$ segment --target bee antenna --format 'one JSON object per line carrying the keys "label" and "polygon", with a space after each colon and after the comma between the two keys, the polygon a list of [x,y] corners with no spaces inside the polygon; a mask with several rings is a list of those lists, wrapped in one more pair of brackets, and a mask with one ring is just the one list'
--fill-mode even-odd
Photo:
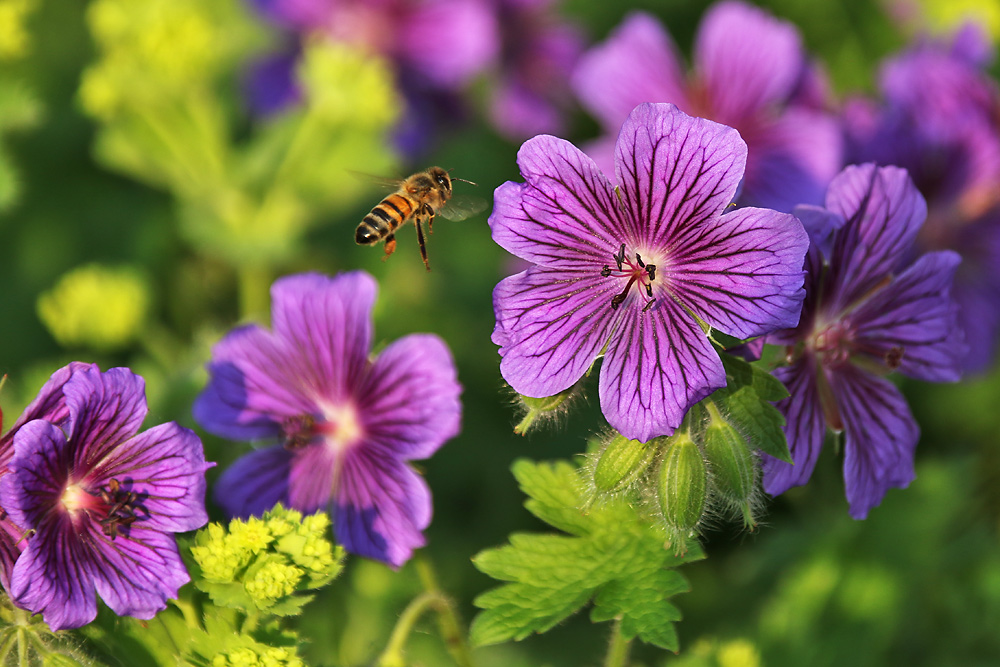
{"label": "bee antenna", "polygon": [[452,182],[453,181],[457,181],[464,182],[470,184],[474,186],[478,186],[478,184],[469,180],[455,177],[451,177]]}

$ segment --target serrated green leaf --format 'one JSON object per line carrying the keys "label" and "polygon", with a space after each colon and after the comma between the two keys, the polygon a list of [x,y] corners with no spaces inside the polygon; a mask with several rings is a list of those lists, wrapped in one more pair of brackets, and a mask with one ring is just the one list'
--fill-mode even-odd
{"label": "serrated green leaf", "polygon": [[243,582],[216,583],[202,580],[195,583],[198,589],[208,594],[215,605],[239,610],[248,613],[257,611],[256,606],[244,587]]}
{"label": "serrated green leaf", "polygon": [[[676,650],[676,635],[671,624],[679,618],[679,613],[666,599],[688,589],[684,577],[670,568],[703,556],[696,543],[680,557],[665,547],[662,529],[623,499],[612,499],[584,513],[576,509],[584,502],[577,469],[568,463],[538,464],[520,459],[513,467],[514,473],[530,500],[526,504],[534,515],[571,533],[571,535],[517,533],[510,536],[510,545],[483,551],[473,559],[475,566],[489,576],[508,583],[478,596],[473,603],[483,609],[472,622],[471,641],[477,646],[524,638],[535,632],[545,632],[575,612],[596,596],[593,620],[620,618],[630,637],[638,636],[649,643]],[[631,604],[625,598],[635,597],[642,590],[642,604]]]}
{"label": "serrated green leaf", "polygon": [[791,458],[783,428],[785,424],[784,416],[770,403],[788,396],[788,392],[780,381],[757,367],[730,355],[722,354],[722,358],[727,374],[727,386],[713,393],[710,398],[729,422],[741,432],[750,446],[778,459],[791,463]]}

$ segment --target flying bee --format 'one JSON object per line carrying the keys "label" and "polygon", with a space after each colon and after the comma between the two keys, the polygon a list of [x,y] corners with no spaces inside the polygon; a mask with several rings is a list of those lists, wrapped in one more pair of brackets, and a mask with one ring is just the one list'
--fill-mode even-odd
{"label": "flying bee", "polygon": [[428,232],[432,234],[432,224],[436,215],[451,220],[462,220],[484,209],[486,202],[478,199],[452,198],[452,181],[460,181],[476,185],[470,181],[451,177],[448,172],[439,167],[432,167],[426,171],[418,172],[401,181],[390,181],[397,190],[387,196],[368,213],[356,229],[355,241],[361,245],[372,245],[385,240],[385,259],[395,251],[396,246],[395,231],[411,220],[415,224],[420,251],[425,267],[430,271],[427,255],[423,224],[427,223]]}

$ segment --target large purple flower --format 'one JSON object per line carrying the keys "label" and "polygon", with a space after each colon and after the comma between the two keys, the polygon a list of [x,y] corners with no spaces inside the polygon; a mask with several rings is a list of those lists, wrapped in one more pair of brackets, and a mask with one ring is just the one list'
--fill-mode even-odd
{"label": "large purple flower", "polygon": [[960,360],[965,351],[949,291],[960,256],[948,250],[928,253],[911,262],[912,247],[926,215],[926,205],[904,169],[867,165],[847,167],[830,185],[825,209],[811,208],[798,211],[813,241],[806,259],[806,297],[799,326],[770,336],[768,342],[786,345],[790,365],[775,370],[792,395],[776,405],[787,418],[786,432],[794,465],[764,456],[764,489],[773,496],[809,481],[828,427],[844,435],[844,475],[851,516],[862,519],[879,503],[889,487],[906,487],[914,477],[914,452],[920,432],[900,391],[882,376],[893,370],[927,381],[956,381],[959,377]]}
{"label": "large purple flower", "polygon": [[691,118],[670,104],[642,104],[633,111],[623,125],[616,149],[616,184],[587,156],[566,141],[549,136],[538,136],[522,145],[517,160],[526,183],[508,182],[498,188],[490,221],[495,242],[534,266],[499,283],[493,293],[497,324],[492,338],[500,347],[502,376],[521,394],[537,397],[553,395],[576,383],[599,356],[604,356],[599,385],[601,407],[610,424],[627,437],[644,440],[674,432],[689,407],[726,383],[723,367],[704,330],[702,323],[743,339],[797,324],[803,295],[801,262],[809,242],[801,224],[791,215],[750,207],[723,213],[732,200],[743,173],[747,147],[735,130],[704,119]]}
{"label": "large purple flower", "polygon": [[147,412],[143,379],[120,367],[103,373],[94,365],[74,364],[54,376],[28,411],[38,417],[19,426],[13,434],[14,455],[7,464],[8,472],[0,481],[0,503],[15,524],[32,532],[11,573],[8,591],[15,604],[42,615],[53,630],[83,626],[97,615],[95,591],[116,614],[151,619],[189,578],[174,541],[173,533],[193,530],[207,522],[204,501],[206,463],[199,438],[191,431],[170,423],[137,433]]}
{"label": "large purple flower", "polygon": [[884,64],[880,83],[886,101],[880,105],[868,100],[852,100],[844,114],[851,159],[905,167],[928,203],[928,219],[918,235],[917,246],[923,250],[953,249],[964,259],[955,276],[954,296],[960,307],[960,323],[970,347],[963,366],[970,371],[984,371],[994,358],[1000,333],[1000,195],[997,186],[1000,179],[1000,93],[985,68],[992,54],[983,48],[984,38],[970,25],[947,43],[925,40]]}
{"label": "large purple flower", "polygon": [[215,489],[216,500],[232,516],[260,515],[278,502],[305,512],[329,509],[333,515],[336,538],[348,551],[399,566],[409,558],[414,548],[424,545],[422,531],[429,524],[432,510],[429,490],[422,478],[406,462],[427,457],[460,431],[460,388],[450,353],[441,339],[431,335],[409,335],[389,345],[374,359],[370,359],[373,334],[371,312],[376,294],[376,282],[366,273],[354,272],[332,278],[312,273],[279,279],[272,287],[272,331],[253,324],[234,330],[215,346],[209,368],[211,380],[194,405],[195,418],[209,431],[233,439],[277,439],[281,443],[246,455],[223,473]]}
{"label": "large purple flower", "polygon": [[815,104],[815,72],[805,55],[798,32],[793,25],[775,19],[762,10],[738,1],[717,2],[706,14],[696,37],[692,74],[687,78],[678,50],[660,23],[652,16],[639,12],[631,13],[607,40],[583,56],[571,81],[583,105],[598,118],[607,134],[587,149],[597,163],[611,173],[614,140],[624,119],[635,105],[644,102],[671,102],[689,114],[705,117],[738,129],[748,146],[748,156],[740,203],[790,211],[797,203],[820,203],[827,184],[841,167],[841,139],[836,121]]}

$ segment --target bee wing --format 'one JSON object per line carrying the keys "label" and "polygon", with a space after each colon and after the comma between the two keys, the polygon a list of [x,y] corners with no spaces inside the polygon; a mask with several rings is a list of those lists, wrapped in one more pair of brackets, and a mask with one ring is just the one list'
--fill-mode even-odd
{"label": "bee wing", "polygon": [[393,191],[398,190],[404,179],[382,176],[354,170],[348,170],[348,173],[361,182],[371,185],[376,189],[387,193]]}
{"label": "bee wing", "polygon": [[471,195],[460,195],[453,196],[443,208],[437,213],[447,220],[458,221],[463,220],[481,212],[486,209],[488,203],[484,198]]}

